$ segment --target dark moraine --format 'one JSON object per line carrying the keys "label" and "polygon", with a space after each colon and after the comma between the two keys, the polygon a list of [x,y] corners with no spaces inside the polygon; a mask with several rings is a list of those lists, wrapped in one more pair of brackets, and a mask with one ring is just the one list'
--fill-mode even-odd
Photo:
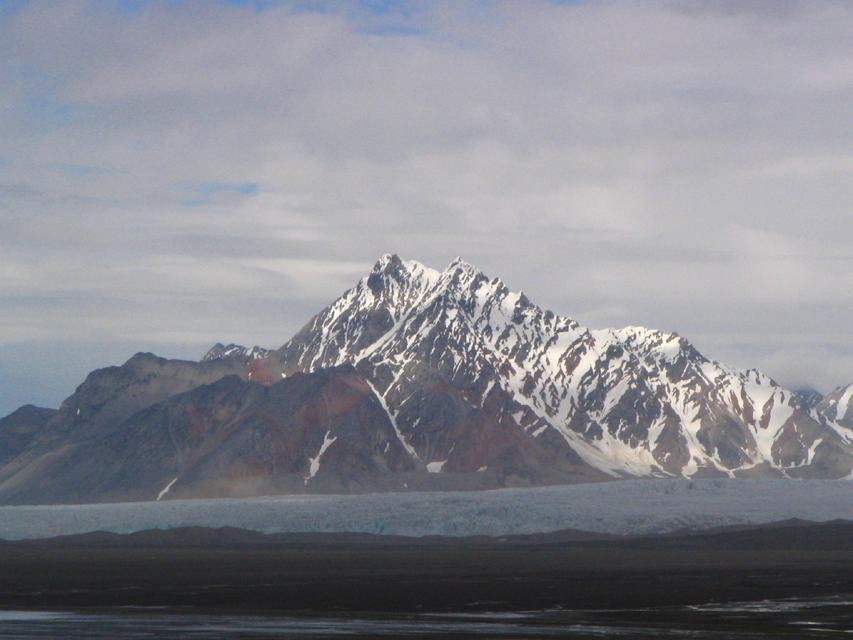
{"label": "dark moraine", "polygon": [[680,630],[692,637],[727,638],[750,632],[760,637],[832,637],[853,627],[853,522],[816,523],[786,522],[767,526],[695,534],[638,538],[612,538],[573,532],[520,537],[455,539],[438,538],[410,539],[348,534],[291,534],[271,536],[246,531],[194,529],[148,532],[129,535],[91,534],[42,541],[0,543],[0,635],[11,637],[127,637],[144,629],[185,637],[332,637],[345,632],[351,637],[391,636],[444,637],[590,637],[612,627],[611,637],[663,637]]}

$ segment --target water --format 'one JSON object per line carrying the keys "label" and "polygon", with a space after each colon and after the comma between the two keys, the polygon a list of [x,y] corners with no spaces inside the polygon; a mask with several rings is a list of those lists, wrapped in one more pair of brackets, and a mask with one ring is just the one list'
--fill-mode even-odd
{"label": "water", "polygon": [[431,614],[404,614],[349,616],[305,616],[215,615],[176,612],[160,609],[123,609],[95,613],[0,611],[0,639],[61,638],[115,639],[178,638],[213,640],[228,638],[409,638],[427,639],[436,638],[630,638],[636,640],[679,638],[717,640],[750,638],[761,639],[798,638],[853,638],[853,597],[771,600],[650,609],[577,611],[567,610]]}

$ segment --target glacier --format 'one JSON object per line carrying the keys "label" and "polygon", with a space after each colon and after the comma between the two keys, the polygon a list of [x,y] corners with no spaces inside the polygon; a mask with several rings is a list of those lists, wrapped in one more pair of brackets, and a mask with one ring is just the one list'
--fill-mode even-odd
{"label": "glacier", "polygon": [[122,533],[189,526],[221,527],[232,526],[269,533],[292,532],[353,532],[415,536],[438,535],[451,536],[527,534],[572,529],[615,534],[649,534],[743,524],[758,524],[793,518],[817,521],[853,518],[853,486],[849,482],[817,480],[790,481],[766,479],[658,479],[470,492],[410,492],[355,495],[300,495],[242,499],[172,500],[149,502],[48,506],[0,506],[0,540],[34,539],[96,531]]}

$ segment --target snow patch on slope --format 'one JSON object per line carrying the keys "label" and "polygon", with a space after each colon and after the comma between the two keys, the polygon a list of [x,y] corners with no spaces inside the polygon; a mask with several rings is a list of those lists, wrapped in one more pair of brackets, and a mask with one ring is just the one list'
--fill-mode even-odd
{"label": "snow patch on slope", "polygon": [[853,385],[847,386],[847,388],[839,398],[836,404],[836,421],[841,421],[845,419],[850,405],[851,398],[853,398]]}
{"label": "snow patch on slope", "polygon": [[330,431],[327,431],[322,444],[316,456],[310,459],[309,470],[309,475],[303,479],[306,486],[310,480],[314,478],[319,471],[321,459],[323,455],[327,450],[336,440],[337,436],[332,437]]}
{"label": "snow patch on slope", "polygon": [[447,460],[440,461],[433,461],[426,464],[428,473],[440,473],[447,462]]}
{"label": "snow patch on slope", "polygon": [[366,382],[382,406],[386,413],[397,437],[399,441],[409,455],[416,459],[420,459],[415,449],[407,440],[399,428],[394,415],[388,406],[386,401],[383,395],[379,393],[375,386],[368,380]]}
{"label": "snow patch on slope", "polygon": [[173,485],[177,482],[178,477],[177,476],[167,484],[158,494],[156,501],[159,501],[168,494]]}

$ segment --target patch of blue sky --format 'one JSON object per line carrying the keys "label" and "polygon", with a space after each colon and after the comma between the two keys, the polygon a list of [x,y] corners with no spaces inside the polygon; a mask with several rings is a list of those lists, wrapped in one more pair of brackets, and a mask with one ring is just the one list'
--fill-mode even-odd
{"label": "patch of blue sky", "polygon": [[196,190],[203,195],[213,195],[223,193],[235,193],[248,196],[257,195],[260,190],[259,185],[254,182],[226,182],[215,181],[211,182],[206,182],[196,185]]}
{"label": "patch of blue sky", "polygon": [[[410,0],[215,0],[209,4],[219,4],[235,6],[250,7],[260,11],[278,6],[289,6],[297,10],[322,12],[327,13],[333,12],[362,11],[375,15],[387,15],[397,13],[409,13],[415,8],[416,4]],[[165,4],[180,4],[190,0],[116,0],[130,9],[137,10],[145,5],[154,3]]]}
{"label": "patch of blue sky", "polygon": [[145,5],[149,4],[148,0],[117,0],[114,7],[121,13],[133,15],[139,12]]}
{"label": "patch of blue sky", "polygon": [[22,85],[27,87],[31,94],[54,94],[58,91],[62,84],[62,78],[56,73],[37,65],[21,61],[10,60],[6,62],[4,70],[7,75],[13,78]]}
{"label": "patch of blue sky", "polygon": [[414,9],[413,4],[407,0],[361,0],[360,5],[364,10],[375,15],[404,14],[411,14]]}
{"label": "patch of blue sky", "polygon": [[42,127],[62,127],[73,123],[83,115],[84,109],[76,105],[63,101],[53,92],[33,95],[28,99],[24,108],[26,115]]}
{"label": "patch of blue sky", "polygon": [[0,0],[0,21],[4,18],[13,16],[15,15],[29,4],[29,0]]}
{"label": "patch of blue sky", "polygon": [[163,6],[175,6],[181,4],[184,0],[113,0],[111,5],[107,5],[107,8],[118,13],[120,15],[132,17],[142,12],[145,8],[156,5]]}
{"label": "patch of blue sky", "polygon": [[12,99],[4,110],[4,118],[17,121],[24,130],[32,129],[47,130],[57,129],[76,122],[86,114],[87,110],[81,105],[70,102],[63,97],[63,78],[37,65],[9,60],[4,69],[5,74],[17,90],[12,95]]}
{"label": "patch of blue sky", "polygon": [[417,22],[417,16],[424,10],[419,5],[408,0],[361,0],[350,2],[342,2],[331,0],[298,0],[290,6],[295,13],[307,13],[340,14],[346,16],[361,32],[374,35],[395,36],[412,36],[426,34],[425,26]]}
{"label": "patch of blue sky", "polygon": [[[113,0],[115,9],[124,14],[133,15],[137,14],[149,6],[178,6],[186,4],[190,4],[193,0]],[[198,2],[199,5],[208,8],[219,6],[227,6],[250,7],[259,12],[275,6],[292,4],[292,0],[210,0],[205,2]]]}
{"label": "patch of blue sky", "polygon": [[361,32],[370,35],[392,37],[405,37],[427,35],[427,30],[413,25],[405,24],[378,24],[366,26],[360,29]]}
{"label": "patch of blue sky", "polygon": [[261,12],[284,3],[279,0],[224,0],[225,4],[234,6],[245,7],[249,7],[253,9],[257,12]]}
{"label": "patch of blue sky", "polygon": [[362,12],[376,16],[404,13],[412,12],[413,6],[409,0],[356,0],[349,2],[342,2],[338,0],[295,0],[291,5],[294,10],[298,12],[339,13],[345,13]]}
{"label": "patch of blue sky", "polygon": [[[359,31],[372,35],[385,36],[410,36],[425,35],[426,29],[416,21],[416,17],[423,8],[410,0],[353,0],[349,1],[331,0],[211,0],[204,3],[205,8],[226,7],[250,8],[259,13],[275,7],[286,7],[294,13],[315,13],[344,15],[356,25]],[[192,1],[190,0],[113,0],[113,7],[121,14],[132,16],[141,13],[147,6],[178,6]]]}
{"label": "patch of blue sky", "polygon": [[332,13],[336,8],[333,4],[325,0],[297,0],[290,5],[291,9],[294,13],[316,13],[323,14]]}
{"label": "patch of blue sky", "polygon": [[194,197],[182,201],[183,204],[189,206],[203,206],[211,203],[218,198],[224,196],[234,196],[251,197],[260,193],[260,186],[254,182],[243,182],[211,181],[210,182],[190,183],[180,184],[181,188],[194,194]]}
{"label": "patch of blue sky", "polygon": [[52,169],[69,177],[82,179],[94,177],[112,173],[110,169],[101,166],[93,165],[70,163],[55,163],[51,165]]}

